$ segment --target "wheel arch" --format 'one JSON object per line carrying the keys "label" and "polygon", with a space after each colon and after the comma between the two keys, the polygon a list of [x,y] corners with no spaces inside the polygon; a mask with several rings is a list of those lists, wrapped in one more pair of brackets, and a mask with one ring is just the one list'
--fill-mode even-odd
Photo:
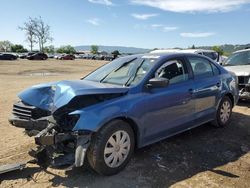
{"label": "wheel arch", "polygon": [[231,100],[233,107],[235,105],[235,101],[232,93],[226,93],[224,96],[230,97],[228,98]]}

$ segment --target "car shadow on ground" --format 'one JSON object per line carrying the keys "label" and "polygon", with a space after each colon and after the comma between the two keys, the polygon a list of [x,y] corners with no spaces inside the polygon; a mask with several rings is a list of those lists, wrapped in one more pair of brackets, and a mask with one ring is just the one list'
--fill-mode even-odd
{"label": "car shadow on ground", "polygon": [[[53,186],[80,187],[139,187],[168,187],[178,182],[191,177],[201,172],[208,171],[231,178],[239,178],[239,175],[216,169],[215,168],[237,160],[250,151],[250,116],[234,112],[229,126],[224,128],[213,128],[209,123],[202,126],[149,146],[136,150],[134,156],[128,166],[123,171],[116,175],[107,177],[99,175],[86,168],[77,168],[66,172],[66,177],[54,174],[48,170],[43,172],[51,174],[54,176],[49,180]],[[15,179],[27,176],[31,181],[35,181],[32,175],[40,169],[25,169],[23,175],[13,172],[7,174],[2,177],[4,179]]]}
{"label": "car shadow on ground", "polygon": [[246,107],[250,108],[250,100],[239,100],[238,104],[237,105],[242,107]]}

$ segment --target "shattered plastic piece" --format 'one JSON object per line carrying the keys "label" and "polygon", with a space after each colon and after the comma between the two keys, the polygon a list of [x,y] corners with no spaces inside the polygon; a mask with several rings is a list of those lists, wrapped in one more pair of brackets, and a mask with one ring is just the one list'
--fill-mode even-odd
{"label": "shattered plastic piece", "polygon": [[162,160],[162,156],[161,158],[160,154],[155,154],[154,156],[153,154],[153,159],[155,159],[157,161],[161,161]]}
{"label": "shattered plastic piece", "polygon": [[163,170],[166,171],[167,167],[161,164],[157,163],[158,167],[159,167]]}
{"label": "shattered plastic piece", "polygon": [[18,163],[16,164],[9,164],[0,166],[0,174],[1,174],[17,170],[22,170],[26,165],[26,163]]}

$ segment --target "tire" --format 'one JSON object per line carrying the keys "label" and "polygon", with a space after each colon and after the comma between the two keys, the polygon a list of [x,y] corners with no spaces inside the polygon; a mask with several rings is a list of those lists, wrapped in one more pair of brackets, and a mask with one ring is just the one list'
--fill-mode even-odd
{"label": "tire", "polygon": [[224,127],[228,125],[229,124],[232,113],[232,107],[233,107],[231,99],[229,97],[225,96],[221,101],[218,108],[216,115],[216,119],[211,123],[216,127]]}
{"label": "tire", "polygon": [[[101,175],[112,175],[117,173],[121,171],[127,165],[130,160],[134,150],[135,145],[134,134],[132,129],[129,124],[120,120],[116,120],[111,122],[106,125],[99,131],[93,136],[87,155],[88,162],[91,168]],[[120,144],[116,144],[116,139],[117,139],[116,135],[120,135],[120,142],[124,143],[124,145]],[[114,143],[114,148],[111,143]],[[106,148],[106,154],[104,153]],[[124,138],[124,142],[122,141]],[[130,140],[130,145],[129,143]]]}

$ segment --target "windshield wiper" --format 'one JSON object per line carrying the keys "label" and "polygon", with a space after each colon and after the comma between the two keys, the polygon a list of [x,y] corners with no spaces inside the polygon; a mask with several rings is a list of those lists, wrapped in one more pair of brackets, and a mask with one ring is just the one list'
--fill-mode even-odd
{"label": "windshield wiper", "polygon": [[122,68],[123,67],[135,60],[138,59],[136,58],[138,57],[134,58],[126,62],[125,62],[119,67],[113,71],[112,71],[103,77],[99,82],[102,83],[112,72],[116,72]]}
{"label": "windshield wiper", "polygon": [[145,60],[144,58],[137,67],[133,75],[129,77],[127,81],[125,82],[124,86],[128,86],[132,83],[130,82],[133,82],[136,77],[137,74],[139,70],[143,64]]}

